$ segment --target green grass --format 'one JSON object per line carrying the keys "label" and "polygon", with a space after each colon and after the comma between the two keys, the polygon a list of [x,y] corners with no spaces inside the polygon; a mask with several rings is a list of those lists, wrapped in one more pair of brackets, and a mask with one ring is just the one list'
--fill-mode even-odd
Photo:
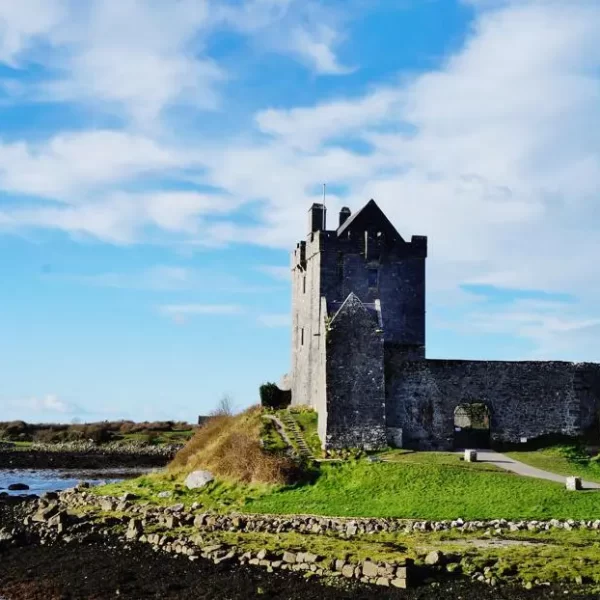
{"label": "green grass", "polygon": [[[212,482],[200,490],[190,490],[185,487],[182,477],[165,473],[157,473],[115,483],[92,488],[91,493],[98,495],[120,496],[127,492],[135,493],[139,502],[149,501],[153,504],[167,506],[182,502],[187,508],[195,502],[199,504],[202,509],[225,513],[233,511],[243,511],[248,503],[254,501],[264,494],[271,492],[271,486],[258,484],[250,485],[244,485],[221,481]],[[171,496],[161,499],[158,494],[164,491],[171,491]]]}
{"label": "green grass", "polygon": [[491,463],[479,462],[467,463],[462,460],[462,456],[455,452],[419,452],[411,450],[401,449],[394,449],[378,454],[384,460],[395,463],[412,464],[446,465],[455,468],[459,468],[466,469],[470,471],[476,470],[505,472]]}
{"label": "green grass", "polygon": [[29,441],[20,441],[2,440],[8,442],[12,444],[15,449],[28,449],[32,446],[33,442]]}
{"label": "green grass", "polygon": [[360,462],[322,464],[320,476],[314,484],[274,490],[247,504],[246,509],[251,512],[281,514],[297,513],[336,516],[385,517],[440,519],[466,518],[471,519],[496,518],[600,518],[600,494],[593,491],[567,492],[561,484],[519,476],[506,472],[482,470],[478,467],[454,466],[445,464],[389,463]]}
{"label": "green grass", "polygon": [[507,455],[514,459],[535,467],[561,475],[568,476],[579,476],[587,480],[600,483],[600,462],[597,460],[588,456],[575,446],[565,445],[560,445],[552,447],[532,451],[519,451],[507,452]]}
{"label": "green grass", "polygon": [[139,432],[124,434],[119,436],[119,439],[124,442],[135,442],[140,441],[144,442],[148,440],[149,436],[152,438],[152,443],[157,445],[166,444],[184,444],[194,435],[194,429],[188,430],[164,431],[153,433],[155,432]]}
{"label": "green grass", "polygon": [[[294,486],[244,485],[226,482],[216,482],[199,491],[189,491],[183,485],[182,479],[175,475],[157,474],[94,489],[95,493],[117,495],[131,490],[143,499],[164,504],[199,502],[203,508],[224,512],[235,510],[252,513],[279,514],[311,514],[333,516],[418,518],[427,519],[463,519],[520,518],[542,519],[559,518],[592,519],[600,518],[600,491],[569,492],[559,483],[519,476],[482,463],[465,463],[454,453],[392,451],[386,455],[392,462],[370,463],[365,460],[320,464],[319,474],[314,483]],[[158,499],[157,493],[168,489],[174,493],[169,499]]]}

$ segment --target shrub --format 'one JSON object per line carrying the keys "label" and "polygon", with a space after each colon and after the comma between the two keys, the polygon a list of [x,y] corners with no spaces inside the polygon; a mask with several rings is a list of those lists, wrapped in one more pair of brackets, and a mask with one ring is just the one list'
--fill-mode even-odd
{"label": "shrub", "polygon": [[28,425],[23,421],[14,421],[7,423],[4,429],[7,436],[18,436],[22,434],[27,434],[29,431]]}
{"label": "shrub", "polygon": [[264,408],[279,409],[285,408],[290,405],[291,397],[291,393],[283,391],[276,384],[271,382],[268,382],[261,385],[259,389],[261,404]]}

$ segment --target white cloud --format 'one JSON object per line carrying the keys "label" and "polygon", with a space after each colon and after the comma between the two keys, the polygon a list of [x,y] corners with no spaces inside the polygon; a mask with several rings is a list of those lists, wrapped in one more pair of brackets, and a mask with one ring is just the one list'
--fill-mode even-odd
{"label": "white cloud", "polygon": [[258,272],[259,271],[266,274],[275,279],[284,281],[289,282],[291,278],[291,267],[287,266],[271,265],[261,265],[257,267]]}
{"label": "white cloud", "polygon": [[53,41],[68,48],[68,57],[61,66],[65,76],[45,86],[45,93],[52,99],[86,101],[94,104],[105,103],[125,112],[129,117],[140,124],[149,125],[158,118],[165,107],[180,103],[211,109],[217,106],[216,85],[224,79],[224,73],[213,60],[203,54],[202,36],[208,21],[209,3],[202,0],[181,0],[172,4],[159,1],[141,2],[134,0],[122,0],[116,3],[94,0],[81,10],[71,6],[72,22],[52,36]]}
{"label": "white cloud", "polygon": [[189,317],[196,316],[229,316],[241,314],[245,311],[240,305],[230,304],[172,304],[159,306],[159,312],[172,319],[179,324],[185,323]]}
{"label": "white cloud", "polygon": [[24,401],[20,404],[25,407],[29,413],[55,414],[59,415],[72,414],[80,414],[85,412],[81,407],[73,403],[60,398],[54,394],[49,394],[39,398],[31,398]]}
{"label": "white cloud", "polygon": [[27,50],[36,39],[45,36],[57,26],[66,16],[66,3],[62,0],[20,0],[16,2],[12,0],[0,0],[0,61],[14,67],[19,66],[19,58],[22,53]]}
{"label": "white cloud", "polygon": [[302,28],[298,28],[291,33],[291,49],[297,52],[305,60],[312,64],[317,73],[333,75],[342,75],[352,72],[354,69],[340,64],[333,51],[332,47],[337,37],[337,32],[326,26],[320,26],[311,31]]}
{"label": "white cloud", "polygon": [[395,118],[400,119],[400,103],[404,96],[404,90],[396,88],[381,88],[361,97],[351,99],[333,100],[315,107],[280,110],[269,109],[259,112],[256,116],[256,121],[261,131],[272,135],[291,147],[309,150],[318,149],[322,143],[341,135],[355,135],[368,128],[380,124],[388,123]]}
{"label": "white cloud", "polygon": [[166,147],[147,137],[120,131],[106,130],[61,133],[42,143],[30,143],[20,142],[0,144],[0,184],[5,191],[21,194],[45,197],[64,202],[75,203],[86,198],[89,190],[117,183],[146,174],[160,174],[186,166],[182,156],[174,150]]}
{"label": "white cloud", "polygon": [[265,50],[291,55],[306,63],[318,73],[342,74],[348,71],[337,59],[333,48],[343,39],[337,28],[338,16],[319,2],[302,0],[245,0],[241,2],[227,2],[223,0],[178,0],[172,3],[161,0],[120,0],[116,2],[92,0],[82,3],[75,0],[0,0],[0,62],[21,67],[32,62],[48,71],[43,78],[26,90],[13,80],[2,87],[19,101],[23,96],[42,101],[83,103],[98,110],[123,116],[137,127],[156,129],[165,110],[174,106],[186,106],[195,110],[213,110],[221,107],[221,87],[230,76],[209,54],[208,40],[215,31],[233,30]]}
{"label": "white cloud", "polygon": [[[519,358],[540,360],[565,359],[577,361],[600,361],[600,350],[596,342],[600,329],[600,317],[597,312],[582,304],[549,300],[517,300],[505,305],[481,303],[471,311],[467,318],[461,318],[438,323],[443,328],[453,330],[461,334],[466,334],[503,335],[529,342],[531,350]],[[505,356],[506,360],[518,357]]]}
{"label": "white cloud", "polygon": [[239,294],[246,293],[250,294],[270,292],[273,288],[268,286],[250,284],[233,275],[225,273],[221,270],[215,270],[177,265],[157,265],[137,271],[122,271],[104,272],[92,274],[70,274],[52,273],[44,275],[45,279],[72,282],[90,286],[123,289],[133,289],[151,291],[161,291],[180,292],[194,290],[218,291]]}
{"label": "white cloud", "polygon": [[288,314],[271,313],[273,314],[263,314],[258,316],[257,319],[258,323],[268,328],[289,328],[291,323],[291,316]]}
{"label": "white cloud", "polygon": [[330,4],[312,0],[247,0],[238,4],[219,3],[213,10],[213,20],[217,23],[221,22],[234,29],[252,36],[252,41],[260,47],[293,56],[319,74],[330,75],[342,75],[348,73],[355,69],[342,65],[336,54],[336,48],[344,39],[342,32],[343,22],[355,7],[347,4],[344,11],[333,11]]}
{"label": "white cloud", "polygon": [[[145,229],[155,227],[161,234],[172,234],[200,236],[205,227],[202,216],[230,212],[237,204],[231,197],[190,192],[163,191],[146,193],[122,193],[108,194],[100,199],[93,197],[73,197],[74,205],[64,206],[33,205],[29,206],[13,206],[0,211],[0,228],[11,229],[29,227],[54,228],[75,235],[89,236],[115,244],[131,244],[148,238],[144,234]],[[209,245],[212,241],[207,237],[202,237],[203,244]]]}

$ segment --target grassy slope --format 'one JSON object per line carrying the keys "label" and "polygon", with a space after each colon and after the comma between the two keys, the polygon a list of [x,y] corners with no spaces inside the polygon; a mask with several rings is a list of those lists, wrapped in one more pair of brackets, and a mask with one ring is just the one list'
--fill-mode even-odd
{"label": "grassy slope", "polygon": [[552,472],[560,475],[569,476],[580,476],[586,480],[600,483],[600,463],[595,460],[591,460],[572,446],[556,446],[534,451],[522,451],[508,452],[507,455],[514,459],[538,468]]}
{"label": "grassy slope", "polygon": [[[199,502],[203,508],[220,511],[239,510],[246,512],[281,514],[319,514],[333,516],[385,517],[437,519],[532,518],[559,518],[592,519],[600,518],[600,492],[567,492],[561,484],[521,477],[510,473],[463,465],[407,462],[370,464],[365,461],[344,463],[326,463],[321,465],[321,474],[315,483],[288,487],[259,484],[244,485],[223,481],[214,483],[199,491],[188,491],[182,484],[182,477],[175,474],[149,476],[95,489],[95,493],[118,495],[128,491],[136,493],[141,499],[164,504]],[[158,499],[157,493],[168,489],[174,493],[170,498]]]}

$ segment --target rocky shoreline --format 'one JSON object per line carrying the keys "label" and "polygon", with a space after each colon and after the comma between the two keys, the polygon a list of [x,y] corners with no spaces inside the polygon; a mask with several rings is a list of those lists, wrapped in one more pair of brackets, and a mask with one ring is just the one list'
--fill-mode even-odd
{"label": "rocky shoreline", "polygon": [[[419,564],[401,554],[395,561],[352,560],[347,556],[323,556],[296,548],[248,550],[234,543],[219,541],[218,532],[238,532],[246,534],[292,532],[309,536],[323,535],[346,539],[371,533],[399,531],[459,531],[463,532],[540,531],[551,529],[600,529],[600,521],[537,521],[515,522],[500,519],[489,521],[414,521],[394,519],[338,519],[310,516],[222,515],[201,513],[193,506],[187,510],[182,503],[163,507],[136,502],[136,497],[129,493],[119,498],[96,496],[83,484],[74,489],[47,493],[39,497],[11,497],[0,494],[0,552],[2,564],[18,563],[10,576],[0,575],[0,596],[17,599],[39,597],[34,595],[6,596],[7,584],[20,586],[18,572],[28,573],[27,561],[46,559],[51,555],[63,557],[98,554],[109,570],[114,569],[117,556],[130,556],[135,563],[143,557],[157,563],[157,573],[162,569],[178,571],[179,577],[192,578],[229,571],[247,582],[259,580],[262,588],[274,583],[286,590],[285,598],[374,598],[383,592],[387,598],[544,598],[569,591],[571,598],[596,598],[597,594],[542,583],[535,590],[506,584],[496,588],[493,566],[482,572],[459,576],[467,563],[458,556],[446,555],[440,551],[429,552]],[[120,587],[119,597],[136,598],[244,597],[233,595],[179,595],[177,590],[165,591],[163,596],[141,595],[138,572],[131,575],[132,584],[131,595],[123,595]],[[111,595],[72,595],[67,598],[115,598],[115,588]],[[173,558],[179,559],[174,568]]]}

